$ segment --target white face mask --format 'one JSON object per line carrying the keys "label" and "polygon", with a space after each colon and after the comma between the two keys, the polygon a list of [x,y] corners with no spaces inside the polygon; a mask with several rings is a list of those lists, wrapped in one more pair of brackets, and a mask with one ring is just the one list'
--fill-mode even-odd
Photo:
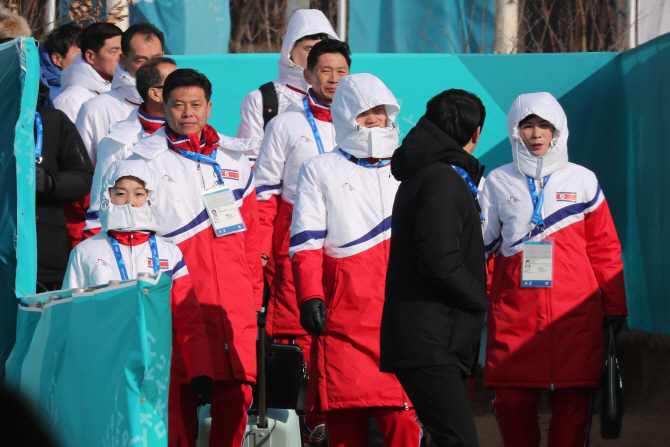
{"label": "white face mask", "polygon": [[343,150],[359,158],[386,158],[391,157],[399,145],[398,127],[394,126],[381,128],[377,127],[371,128],[366,128],[357,123],[356,129],[347,133],[345,138],[338,139],[337,143]]}
{"label": "white face mask", "polygon": [[120,205],[114,205],[106,199],[101,205],[99,212],[99,216],[102,228],[106,230],[133,231],[155,231],[157,227],[156,221],[151,203],[147,200],[142,207],[134,207],[130,204]]}

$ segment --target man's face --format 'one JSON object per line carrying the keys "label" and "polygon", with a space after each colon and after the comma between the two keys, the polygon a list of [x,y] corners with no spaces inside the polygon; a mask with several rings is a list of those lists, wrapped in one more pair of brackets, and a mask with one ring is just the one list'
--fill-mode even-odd
{"label": "man's face", "polygon": [[316,65],[313,70],[305,69],[304,76],[307,82],[312,85],[312,89],[318,100],[327,104],[332,102],[338,83],[341,78],[349,74],[349,68],[346,60],[342,54],[338,53],[325,53],[320,56]]}
{"label": "man's face", "polygon": [[156,66],[161,74],[161,79],[160,84],[149,88],[148,95],[151,100],[156,103],[161,104],[163,103],[162,87],[168,75],[177,69],[176,66],[169,63],[162,63]]}
{"label": "man's face", "polygon": [[130,42],[130,49],[128,55],[122,54],[120,56],[120,62],[122,67],[134,78],[137,71],[142,64],[151,58],[164,55],[163,49],[159,39],[152,34],[146,35],[138,33],[133,36]]}
{"label": "man's face", "polygon": [[536,115],[531,115],[520,122],[519,129],[521,138],[531,154],[535,156],[543,156],[548,152],[549,146],[553,138],[554,130],[554,126],[548,121]]}
{"label": "man's face", "polygon": [[369,128],[379,127],[382,128],[387,127],[388,119],[386,109],[384,105],[379,105],[361,113],[355,118],[355,121],[360,124],[364,127]]}
{"label": "man's face", "polygon": [[186,134],[200,134],[211,114],[211,102],[207,101],[204,90],[200,87],[193,86],[191,87],[179,87],[171,91],[167,102],[164,106],[165,116],[170,129],[180,136]]}
{"label": "man's face", "polygon": [[53,64],[63,70],[72,64],[73,61],[76,56],[81,53],[81,49],[76,45],[71,45],[66,55],[62,55],[56,52],[52,53],[51,58]]}
{"label": "man's face", "polygon": [[304,69],[307,65],[307,60],[309,53],[314,45],[322,39],[305,39],[295,44],[293,48],[290,52],[291,60],[300,67]]}
{"label": "man's face", "polygon": [[121,36],[116,36],[105,40],[105,45],[96,53],[91,50],[87,50],[86,54],[84,55],[86,60],[105,80],[110,81],[112,80],[121,52]]}

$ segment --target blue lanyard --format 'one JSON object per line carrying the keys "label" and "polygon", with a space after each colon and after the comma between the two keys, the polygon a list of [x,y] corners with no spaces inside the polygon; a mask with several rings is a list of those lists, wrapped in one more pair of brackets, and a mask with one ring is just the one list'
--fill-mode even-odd
{"label": "blue lanyard", "polygon": [[544,194],[544,189],[545,189],[551,175],[547,175],[543,181],[544,187],[542,191],[538,196],[534,181],[531,177],[527,177],[527,180],[534,208],[534,212],[531,219],[531,223],[538,227],[544,228],[545,224],[542,215],[543,200]]}
{"label": "blue lanyard", "polygon": [[39,112],[35,112],[36,139],[35,150],[35,158],[38,159],[38,162],[41,162],[42,155],[43,139],[43,126],[41,116]]}
{"label": "blue lanyard", "polygon": [[[110,234],[109,236],[113,251],[115,256],[122,280],[127,280],[129,279],[125,264],[123,260],[118,241]],[[155,236],[156,235],[152,234],[149,239],[149,243],[151,248],[152,254],[153,269],[155,273],[160,270],[160,263]]]}
{"label": "blue lanyard", "polygon": [[462,168],[458,166],[451,165],[454,170],[456,170],[465,181],[470,189],[475,199],[476,204],[479,214],[480,218],[480,222],[484,223],[484,218],[481,211],[481,207],[478,201],[478,190],[477,186],[466,171]]}
{"label": "blue lanyard", "polygon": [[171,146],[178,151],[184,156],[191,159],[204,162],[211,163],[218,178],[218,180],[220,185],[223,185],[223,181],[222,170],[216,159],[217,149],[216,149],[208,156],[194,152],[185,150]]}
{"label": "blue lanyard", "polygon": [[379,159],[379,161],[375,163],[372,163],[364,159],[358,158],[350,154],[339,148],[339,150],[348,160],[353,162],[361,166],[368,168],[374,168],[383,167],[389,165],[391,161],[390,159]]}
{"label": "blue lanyard", "polygon": [[325,153],[324,147],[312,112],[307,95],[303,99],[303,103],[304,107],[307,117],[309,123],[312,129],[315,139],[318,148],[319,154]]}

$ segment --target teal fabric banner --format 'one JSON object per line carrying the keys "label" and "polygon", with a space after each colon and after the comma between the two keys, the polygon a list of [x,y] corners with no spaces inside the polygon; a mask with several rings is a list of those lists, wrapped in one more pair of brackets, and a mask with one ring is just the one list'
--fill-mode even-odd
{"label": "teal fabric banner", "polygon": [[19,391],[31,401],[48,430],[63,446],[82,447],[137,445],[156,447],[167,447],[168,397],[172,334],[170,299],[171,281],[167,275],[161,274],[155,278],[146,278],[73,295],[71,290],[52,292],[62,298],[49,301],[49,293],[27,297],[27,302],[40,301],[44,303],[40,308],[20,307],[16,346],[7,363],[7,385]]}
{"label": "teal fabric banner", "polygon": [[423,0],[417,1],[395,0],[359,0],[350,2],[348,41],[353,52],[360,53],[491,53],[493,48],[495,4],[495,0]]}
{"label": "teal fabric banner", "polygon": [[0,378],[4,371],[4,364],[14,344],[16,329],[18,298],[35,293],[37,269],[36,252],[34,177],[34,141],[33,130],[38,88],[39,64],[35,40],[31,38],[20,38],[0,45],[0,96],[0,112],[3,118],[0,122],[0,133],[5,143],[0,148],[0,238],[3,242],[0,247]]}

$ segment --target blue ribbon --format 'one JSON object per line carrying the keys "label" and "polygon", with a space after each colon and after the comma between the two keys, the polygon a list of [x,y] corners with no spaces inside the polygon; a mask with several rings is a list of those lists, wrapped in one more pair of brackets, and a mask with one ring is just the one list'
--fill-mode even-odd
{"label": "blue ribbon", "polygon": [[181,149],[173,146],[172,147],[178,151],[184,156],[191,159],[208,163],[211,163],[218,178],[218,184],[223,185],[222,169],[216,160],[217,148],[208,156],[198,153]]}
{"label": "blue ribbon", "polygon": [[41,116],[39,112],[35,112],[36,141],[35,148],[35,156],[40,162],[42,157],[43,137],[43,126]]}
{"label": "blue ribbon", "polygon": [[547,175],[543,181],[543,188],[542,192],[538,196],[534,181],[531,177],[527,177],[528,186],[530,191],[530,193],[534,208],[534,212],[530,222],[537,227],[544,228],[545,226],[542,214],[544,191],[551,175]]}
{"label": "blue ribbon", "polygon": [[324,147],[317,127],[313,113],[312,113],[309,101],[306,94],[303,98],[303,103],[304,107],[307,117],[309,123],[312,129],[319,152],[319,154],[325,153]]}
{"label": "blue ribbon", "polygon": [[484,218],[481,211],[481,207],[478,201],[478,190],[477,186],[466,171],[462,168],[458,166],[451,165],[453,169],[457,171],[464,180],[470,189],[475,199],[475,201],[479,214],[480,218],[480,222],[484,222]]}
{"label": "blue ribbon", "polygon": [[[109,236],[112,247],[116,260],[120,273],[121,277],[124,281],[129,279],[118,241],[110,234]],[[156,235],[152,234],[149,239],[149,243],[151,248],[152,254],[153,269],[156,274],[160,269],[160,263],[155,236]]]}
{"label": "blue ribbon", "polygon": [[349,160],[361,166],[368,168],[375,168],[387,166],[392,161],[389,159],[379,159],[379,161],[375,163],[372,163],[364,159],[358,158],[346,152],[340,148],[338,148],[341,153]]}

